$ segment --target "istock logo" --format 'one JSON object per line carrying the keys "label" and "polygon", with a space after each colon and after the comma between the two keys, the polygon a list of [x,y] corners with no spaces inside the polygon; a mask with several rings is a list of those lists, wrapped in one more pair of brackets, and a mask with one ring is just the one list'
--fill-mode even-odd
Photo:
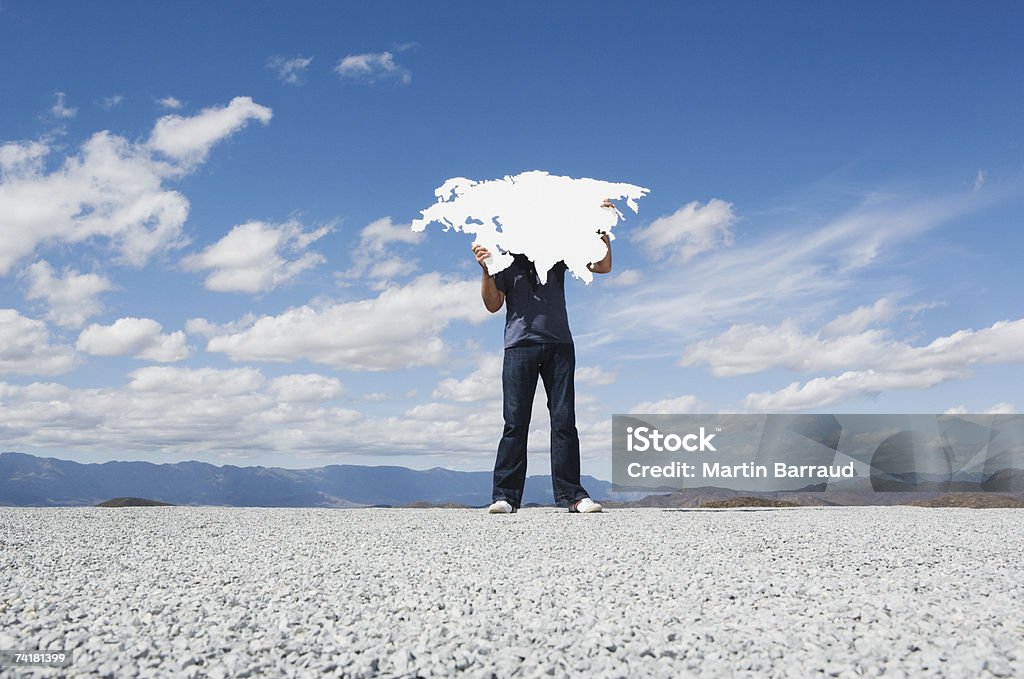
{"label": "istock logo", "polygon": [[699,428],[699,433],[692,433],[681,436],[674,434],[662,434],[659,430],[643,426],[645,427],[627,427],[627,451],[632,452],[676,452],[681,449],[690,452],[718,451],[711,442],[716,434],[707,434],[704,426]]}

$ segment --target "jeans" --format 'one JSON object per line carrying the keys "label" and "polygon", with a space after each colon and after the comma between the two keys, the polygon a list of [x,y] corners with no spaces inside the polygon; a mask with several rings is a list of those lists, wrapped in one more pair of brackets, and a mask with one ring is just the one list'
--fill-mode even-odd
{"label": "jeans", "polygon": [[575,403],[574,384],[575,356],[573,344],[546,343],[517,346],[505,349],[502,375],[504,428],[498,447],[494,471],[492,501],[507,500],[515,509],[521,505],[527,470],[527,444],[533,401],[539,375],[544,384],[551,424],[551,470],[554,498],[558,506],[567,506],[589,495],[580,484],[580,444],[575,422]]}

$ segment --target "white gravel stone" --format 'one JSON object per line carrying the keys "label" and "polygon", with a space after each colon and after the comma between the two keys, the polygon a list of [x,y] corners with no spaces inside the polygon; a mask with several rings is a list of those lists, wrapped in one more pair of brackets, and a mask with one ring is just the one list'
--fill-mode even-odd
{"label": "white gravel stone", "polygon": [[499,517],[477,510],[162,508],[0,508],[0,649],[75,649],[72,668],[0,668],[0,676],[307,677],[525,676],[702,677],[1024,676],[1024,524],[1020,510],[923,509],[906,507],[812,508],[773,511],[619,510],[584,516],[551,509],[530,509]]}

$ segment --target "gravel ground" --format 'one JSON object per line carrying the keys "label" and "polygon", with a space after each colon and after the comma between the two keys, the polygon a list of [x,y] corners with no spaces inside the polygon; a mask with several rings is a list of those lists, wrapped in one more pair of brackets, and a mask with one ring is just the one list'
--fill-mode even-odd
{"label": "gravel ground", "polygon": [[2,676],[183,676],[187,677],[342,676],[608,676],[699,677],[1024,676],[1024,515],[1021,511],[892,507],[714,511],[639,509],[580,516],[553,509],[528,509],[514,515],[490,516],[479,510],[161,508],[0,508],[0,649],[74,649],[74,663],[67,669],[0,668]]}

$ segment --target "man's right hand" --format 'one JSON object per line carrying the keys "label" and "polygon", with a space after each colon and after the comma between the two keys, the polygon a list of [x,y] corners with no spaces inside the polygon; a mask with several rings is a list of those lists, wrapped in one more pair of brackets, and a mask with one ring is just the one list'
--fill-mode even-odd
{"label": "man's right hand", "polygon": [[473,244],[472,249],[474,255],[478,264],[486,271],[485,260],[489,258],[491,254],[488,249],[478,244]]}
{"label": "man's right hand", "polygon": [[494,313],[500,310],[504,302],[505,297],[504,293],[498,290],[493,276],[489,275],[484,261],[490,257],[489,249],[475,243],[472,246],[472,250],[476,259],[482,270],[481,289],[481,294],[485,307],[489,312]]}

